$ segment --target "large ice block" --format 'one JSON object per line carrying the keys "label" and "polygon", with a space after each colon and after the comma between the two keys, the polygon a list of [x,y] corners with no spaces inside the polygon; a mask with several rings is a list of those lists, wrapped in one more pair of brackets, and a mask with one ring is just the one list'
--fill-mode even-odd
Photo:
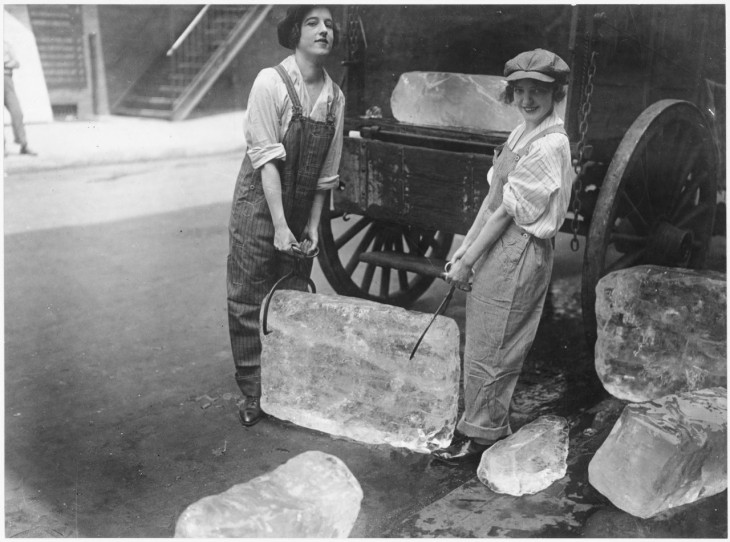
{"label": "large ice block", "polygon": [[689,503],[719,493],[727,488],[727,394],[725,388],[714,388],[667,396],[655,401],[627,406],[608,437],[591,460],[588,471],[590,483],[617,507],[635,516],[648,518],[668,509]]}
{"label": "large ice block", "polygon": [[[499,101],[506,84],[502,76],[440,72],[407,72],[402,74],[391,96],[391,108],[395,119],[404,123],[426,126],[462,129],[473,131],[494,131],[509,132],[522,122],[522,118],[517,108]],[[564,116],[565,100],[558,107],[558,113]]]}
{"label": "large ice block", "polygon": [[459,386],[459,332],[457,324],[450,318],[439,316],[429,330],[413,359],[409,359],[411,349],[430,319],[431,315],[355,298],[281,290],[274,293],[268,313],[269,335],[262,335],[262,408],[267,413],[302,426],[372,444],[388,444],[424,453],[450,444],[456,421]]}
{"label": "large ice block", "polygon": [[227,537],[245,538],[347,538],[358,516],[363,495],[360,485],[344,463],[334,456],[317,451],[308,451],[293,458],[273,471],[241,484],[235,485],[223,493],[205,497],[190,505],[178,518],[174,537],[209,538]]}
{"label": "large ice block", "polygon": [[597,342],[595,348],[595,364],[598,375],[607,391],[617,398],[633,402],[642,402],[674,393],[718,386],[726,386],[727,319],[726,276],[718,272],[683,269],[644,265],[613,272],[602,278],[596,288]]}
{"label": "large ice block", "polygon": [[488,448],[482,455],[477,471],[478,478],[493,491],[516,496],[538,493],[566,475],[569,440],[569,427],[566,419],[558,416],[543,416],[524,426],[514,434]]}

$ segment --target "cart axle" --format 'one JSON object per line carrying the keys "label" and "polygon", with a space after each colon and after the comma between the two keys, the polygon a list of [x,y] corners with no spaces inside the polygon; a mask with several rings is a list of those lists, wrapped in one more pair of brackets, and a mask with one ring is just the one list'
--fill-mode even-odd
{"label": "cart axle", "polygon": [[683,266],[687,265],[692,254],[694,239],[693,231],[679,228],[667,222],[661,221],[656,227],[649,241],[648,252],[650,257],[650,261],[662,264],[675,266],[678,265]]}

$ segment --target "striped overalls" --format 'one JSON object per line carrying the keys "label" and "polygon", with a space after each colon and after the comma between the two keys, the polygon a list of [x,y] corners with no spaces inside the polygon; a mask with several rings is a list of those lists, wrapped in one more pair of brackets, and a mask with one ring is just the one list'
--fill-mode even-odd
{"label": "striped overalls", "polygon": [[[501,236],[475,266],[474,281],[466,302],[466,340],[464,358],[465,411],[456,428],[469,437],[492,441],[510,435],[509,416],[510,401],[524,361],[534,340],[549,285],[553,262],[553,245],[551,239],[542,239],[532,236],[512,221]],[[539,133],[516,154],[506,147],[495,157],[492,183],[488,195],[487,207],[491,215],[502,203],[504,185],[508,176],[531,143],[543,136],[556,132],[565,133],[562,127],[551,127]]]}
{"label": "striped overalls", "polygon": [[[294,257],[274,249],[274,227],[263,189],[260,169],[254,169],[250,158],[246,154],[237,179],[229,226],[229,254],[227,264],[227,280],[229,331],[238,385],[244,395],[256,397],[261,395],[260,366],[261,343],[259,333],[259,314],[262,301],[277,280],[289,272],[294,266]],[[282,141],[287,159],[276,163],[281,178],[282,198],[287,224],[298,240],[308,222],[320,172],[335,133],[335,114],[331,105],[324,123],[303,116],[302,106],[292,82],[283,67],[279,65],[275,68],[286,85],[293,112],[291,121]],[[307,286],[303,280],[293,279],[289,286],[293,289],[306,290]],[[311,273],[312,260],[306,260],[306,274]]]}

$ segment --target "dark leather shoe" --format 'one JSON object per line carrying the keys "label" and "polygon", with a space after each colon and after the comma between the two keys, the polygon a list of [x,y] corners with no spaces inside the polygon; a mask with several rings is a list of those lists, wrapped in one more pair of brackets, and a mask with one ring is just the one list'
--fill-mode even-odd
{"label": "dark leather shoe", "polygon": [[471,460],[480,458],[482,453],[492,444],[485,445],[476,443],[471,439],[467,439],[456,441],[448,447],[443,449],[435,450],[432,454],[435,459],[444,463],[452,465]]}
{"label": "dark leather shoe", "polygon": [[256,424],[262,417],[262,411],[260,405],[260,397],[252,397],[246,396],[243,401],[239,406],[239,410],[238,414],[241,424],[248,427]]}
{"label": "dark leather shoe", "polygon": [[37,156],[37,153],[30,149],[27,145],[24,145],[20,147],[20,154],[32,156]]}

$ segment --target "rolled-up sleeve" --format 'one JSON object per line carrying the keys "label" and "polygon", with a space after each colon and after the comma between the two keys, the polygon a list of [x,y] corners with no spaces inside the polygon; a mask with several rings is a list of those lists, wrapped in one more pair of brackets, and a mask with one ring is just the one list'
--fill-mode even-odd
{"label": "rolled-up sleeve", "polygon": [[532,224],[542,216],[548,209],[551,200],[561,187],[561,181],[563,174],[563,162],[564,158],[560,148],[562,135],[547,136],[532,144],[527,155],[520,159],[515,168],[508,176],[507,182],[504,187],[503,203],[508,214],[513,217],[515,223],[521,226]]}
{"label": "rolled-up sleeve", "polygon": [[276,78],[278,74],[272,69],[265,69],[260,72],[255,80],[249,97],[247,110],[245,132],[247,147],[247,152],[253,167],[257,169],[274,159],[284,160],[287,156],[281,141],[280,113],[277,109],[277,99],[278,91]]}
{"label": "rolled-up sleeve", "polygon": [[338,88],[338,93],[334,103],[335,111],[335,133],[321,170],[317,185],[317,190],[328,190],[338,186],[339,176],[338,172],[342,153],[344,132],[345,100],[344,95]]}

